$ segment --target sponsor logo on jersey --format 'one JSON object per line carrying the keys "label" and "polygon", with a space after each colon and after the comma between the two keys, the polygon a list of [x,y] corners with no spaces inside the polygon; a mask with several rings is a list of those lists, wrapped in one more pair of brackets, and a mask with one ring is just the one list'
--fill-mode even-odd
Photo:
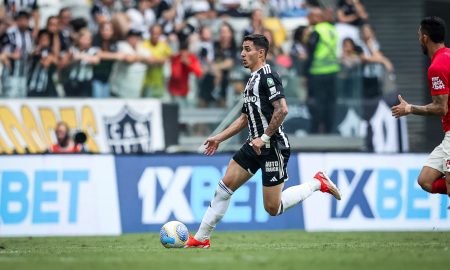
{"label": "sponsor logo on jersey", "polygon": [[434,90],[438,90],[445,89],[445,85],[442,80],[438,77],[432,77],[431,82],[432,80],[432,89]]}
{"label": "sponsor logo on jersey", "polygon": [[255,96],[247,96],[245,97],[244,98],[244,103],[256,103],[257,101],[257,97]]}
{"label": "sponsor logo on jersey", "polygon": [[270,87],[269,91],[270,89],[270,94],[273,95],[275,95],[277,91],[276,92],[276,88],[274,85],[273,87]]}
{"label": "sponsor logo on jersey", "polygon": [[277,161],[266,161],[265,166],[265,171],[268,172],[278,172],[279,170],[279,162]]}

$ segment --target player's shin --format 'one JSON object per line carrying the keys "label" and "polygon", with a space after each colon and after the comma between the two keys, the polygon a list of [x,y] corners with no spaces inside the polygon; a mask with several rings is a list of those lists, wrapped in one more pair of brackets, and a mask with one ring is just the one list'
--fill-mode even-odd
{"label": "player's shin", "polygon": [[204,215],[201,223],[199,229],[195,235],[194,238],[200,241],[203,241],[210,238],[210,236],[216,225],[222,218],[225,214],[229,205],[231,197],[233,193],[222,181],[220,181],[216,190],[214,197],[211,202],[210,205]]}
{"label": "player's shin", "polygon": [[281,203],[277,215],[281,215],[285,211],[292,207],[308,198],[312,193],[320,189],[320,181],[312,180],[303,184],[290,187],[284,190],[282,193]]}

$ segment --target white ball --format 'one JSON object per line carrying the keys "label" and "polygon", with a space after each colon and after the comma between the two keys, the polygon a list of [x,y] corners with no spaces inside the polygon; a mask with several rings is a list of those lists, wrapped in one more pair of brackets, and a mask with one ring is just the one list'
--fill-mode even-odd
{"label": "white ball", "polygon": [[187,241],[189,236],[189,232],[186,226],[182,223],[178,221],[170,221],[163,225],[160,231],[160,240],[162,245],[167,248],[183,248]]}

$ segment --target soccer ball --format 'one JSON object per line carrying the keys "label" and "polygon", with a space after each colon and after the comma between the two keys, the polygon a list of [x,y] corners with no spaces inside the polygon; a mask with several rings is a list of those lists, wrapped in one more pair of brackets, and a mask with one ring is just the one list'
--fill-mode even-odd
{"label": "soccer ball", "polygon": [[182,223],[178,221],[170,221],[163,225],[160,231],[160,241],[163,246],[167,248],[183,248],[187,241],[189,236],[189,232],[186,226]]}

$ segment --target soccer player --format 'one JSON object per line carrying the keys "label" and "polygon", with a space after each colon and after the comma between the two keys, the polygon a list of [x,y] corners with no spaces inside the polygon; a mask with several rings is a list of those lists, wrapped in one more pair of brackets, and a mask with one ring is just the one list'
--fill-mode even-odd
{"label": "soccer player", "polygon": [[190,235],[186,247],[210,248],[210,236],[216,225],[226,213],[232,194],[256,173],[258,169],[262,169],[264,209],[272,216],[280,215],[285,211],[309,197],[314,192],[318,190],[332,194],[336,199],[340,200],[341,194],[325,173],[319,172],[308,182],[301,185],[294,186],[282,191],[287,175],[287,164],[290,154],[290,147],[288,139],[283,130],[282,123],[288,111],[283,88],[278,74],[272,71],[270,65],[265,63],[269,45],[267,38],[260,34],[254,34],[244,37],[241,54],[243,65],[251,71],[251,76],[247,83],[243,95],[244,102],[240,116],[222,132],[205,140],[205,154],[210,156],[214,154],[222,142],[238,133],[248,125],[249,136],[246,142],[230,161],[224,177],[219,183],[213,198],[194,237]]}
{"label": "soccer player", "polygon": [[431,64],[428,70],[428,82],[432,98],[432,102],[426,105],[422,106],[410,104],[403,99],[400,94],[398,97],[400,104],[392,107],[392,114],[396,118],[410,114],[423,115],[439,115],[442,119],[443,128],[445,135],[441,144],[437,146],[429,156],[419,175],[418,182],[421,187],[426,191],[431,193],[450,194],[450,113],[448,110],[448,101],[450,77],[450,49],[445,47],[445,23],[441,18],[435,17],[427,17],[422,20],[418,33],[421,46],[424,54],[431,58]]}

